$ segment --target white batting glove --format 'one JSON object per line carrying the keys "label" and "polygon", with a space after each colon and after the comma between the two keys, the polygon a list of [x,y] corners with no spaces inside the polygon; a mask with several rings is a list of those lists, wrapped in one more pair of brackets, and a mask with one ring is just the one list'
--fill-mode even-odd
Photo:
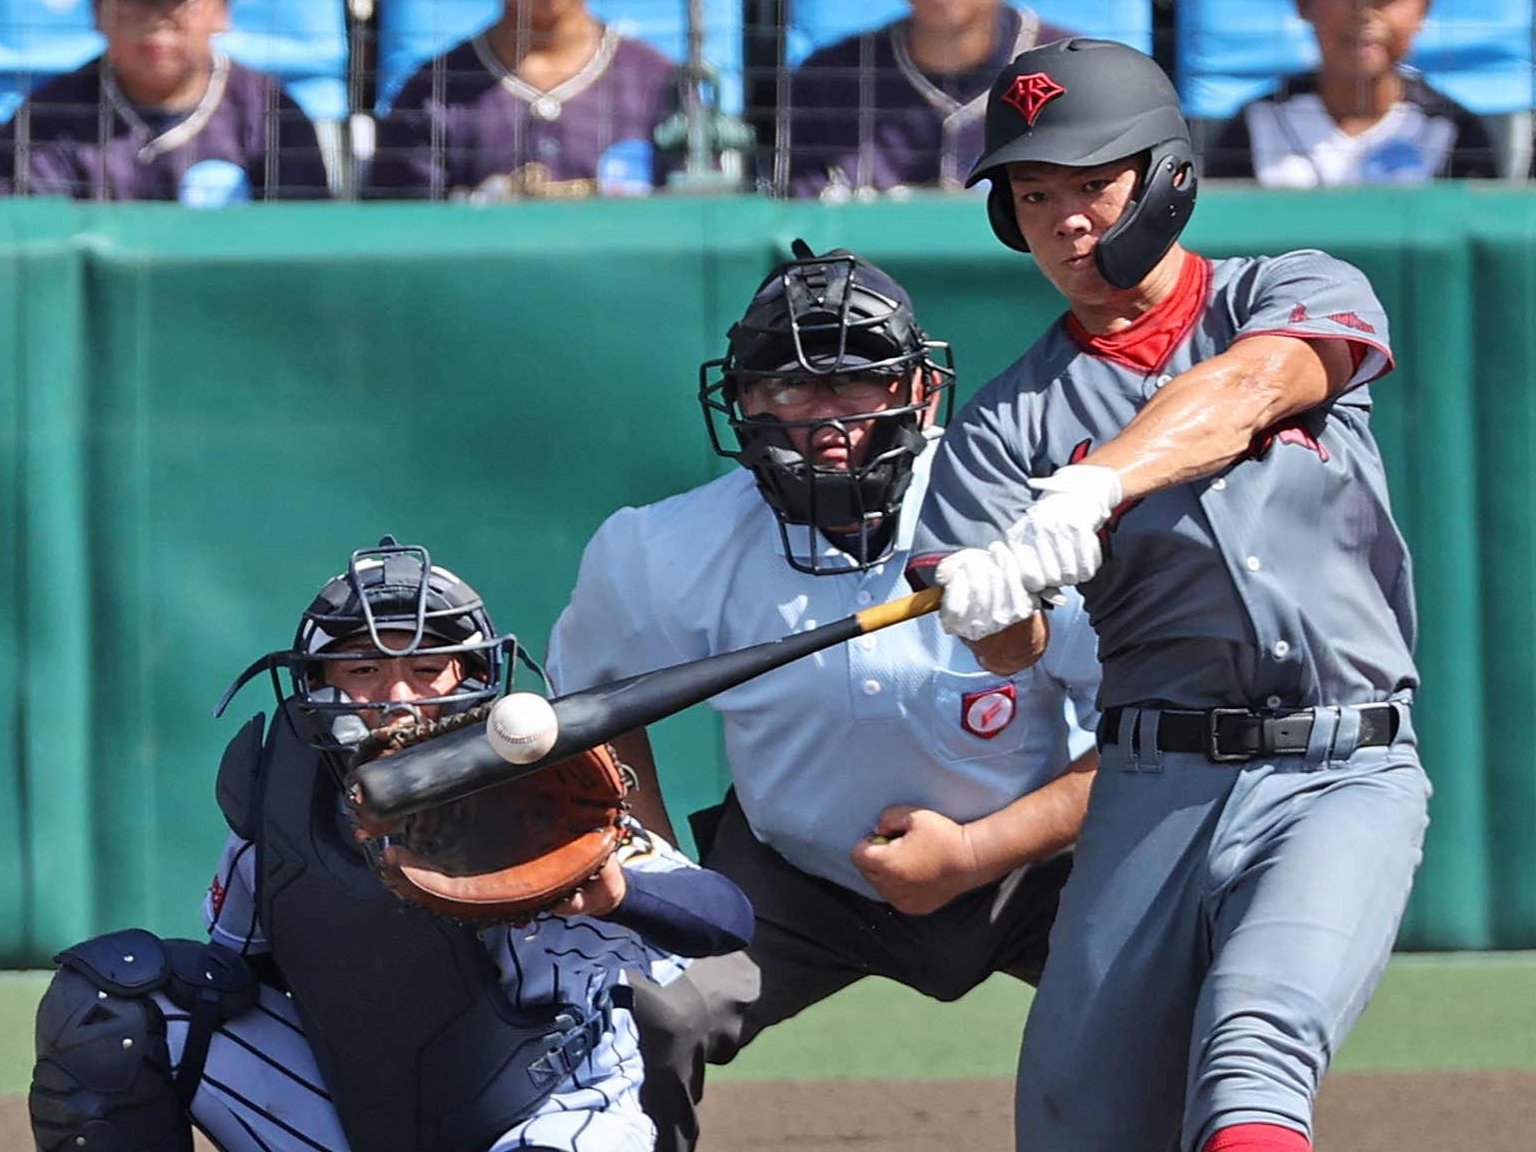
{"label": "white batting glove", "polygon": [[1091,465],[1067,465],[1046,478],[1028,480],[1029,486],[1044,494],[1004,535],[1014,555],[1020,579],[1028,590],[1037,594],[1047,589],[1082,583],[1092,578],[1103,561],[1098,533],[1122,498],[1122,486],[1118,474],[1112,469]]}
{"label": "white batting glove", "polygon": [[966,548],[947,556],[935,569],[935,580],[944,590],[939,612],[941,627],[950,634],[974,641],[1001,631],[1041,610],[1041,598],[1024,586],[1014,548],[1001,540],[984,549]]}

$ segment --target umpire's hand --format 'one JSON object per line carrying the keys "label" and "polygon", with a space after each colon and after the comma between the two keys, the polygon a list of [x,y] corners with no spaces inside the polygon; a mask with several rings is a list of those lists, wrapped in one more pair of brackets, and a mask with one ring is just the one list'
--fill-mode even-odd
{"label": "umpire's hand", "polygon": [[958,896],[984,884],[991,878],[982,871],[966,827],[935,811],[904,805],[889,807],[879,817],[874,833],[857,842],[849,857],[885,901],[898,911],[910,915],[924,915],[942,908]]}

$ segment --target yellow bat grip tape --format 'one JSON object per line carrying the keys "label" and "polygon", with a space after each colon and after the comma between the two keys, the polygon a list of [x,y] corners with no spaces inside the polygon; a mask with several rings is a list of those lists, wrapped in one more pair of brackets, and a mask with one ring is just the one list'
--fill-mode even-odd
{"label": "yellow bat grip tape", "polygon": [[861,633],[867,633],[932,612],[939,607],[943,592],[942,588],[936,586],[917,593],[863,610],[855,614]]}

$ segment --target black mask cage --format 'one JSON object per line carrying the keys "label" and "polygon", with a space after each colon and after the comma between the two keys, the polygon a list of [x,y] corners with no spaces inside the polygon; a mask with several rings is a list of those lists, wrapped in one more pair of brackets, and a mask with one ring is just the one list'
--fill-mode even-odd
{"label": "black mask cage", "polygon": [[[763,281],[742,319],[730,329],[727,355],[701,365],[699,396],[713,450],[753,471],[760,492],[778,520],[788,562],[796,569],[818,575],[865,569],[888,558],[894,542],[894,519],[910,481],[912,465],[925,446],[923,431],[936,396],[945,422],[953,407],[954,368],[949,344],[927,339],[916,323],[908,293],[888,274],[848,252],[836,250],[818,258],[797,239],[795,256]],[[906,382],[906,396],[886,410],[799,421],[743,412],[740,401],[752,380],[816,380],[831,377],[882,377]],[[789,430],[805,429],[809,437],[826,427],[846,438],[849,425],[871,424],[864,461],[847,468],[817,468],[792,446]],[[824,539],[830,539],[840,554],[828,556]]]}
{"label": "black mask cage", "polygon": [[[543,677],[543,672],[510,634],[498,634],[477,591],[449,570],[433,563],[425,547],[398,544],[392,536],[383,536],[378,546],[352,552],[346,571],[327,581],[303,613],[289,650],[270,653],[251,665],[226,692],[216,711],[221,714],[238,689],[261,671],[269,672],[279,704],[288,696],[307,742],[329,750],[354,745],[372,726],[361,713],[418,713],[422,706],[436,706],[443,715],[466,711],[507,691],[512,655]],[[464,662],[464,678],[447,694],[392,705],[358,705],[325,681],[326,664],[364,658],[367,652],[336,650],[342,642],[364,637],[382,658],[453,656]],[[286,692],[278,670],[287,668],[289,683]]]}

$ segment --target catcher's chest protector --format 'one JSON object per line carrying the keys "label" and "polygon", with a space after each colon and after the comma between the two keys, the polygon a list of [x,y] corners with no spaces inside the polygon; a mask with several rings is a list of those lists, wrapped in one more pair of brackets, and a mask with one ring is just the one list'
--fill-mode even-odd
{"label": "catcher's chest protector", "polygon": [[408,906],[386,891],[340,827],[336,794],[317,752],[299,741],[286,721],[278,716],[262,751],[252,796],[258,858],[258,908],[275,957],[289,985],[353,1152],[481,1152],[546,1099],[564,1078],[564,1066],[552,1075],[546,1040],[571,1019],[556,1022],[556,1008],[535,1016],[514,1013],[488,954],[474,931]]}

